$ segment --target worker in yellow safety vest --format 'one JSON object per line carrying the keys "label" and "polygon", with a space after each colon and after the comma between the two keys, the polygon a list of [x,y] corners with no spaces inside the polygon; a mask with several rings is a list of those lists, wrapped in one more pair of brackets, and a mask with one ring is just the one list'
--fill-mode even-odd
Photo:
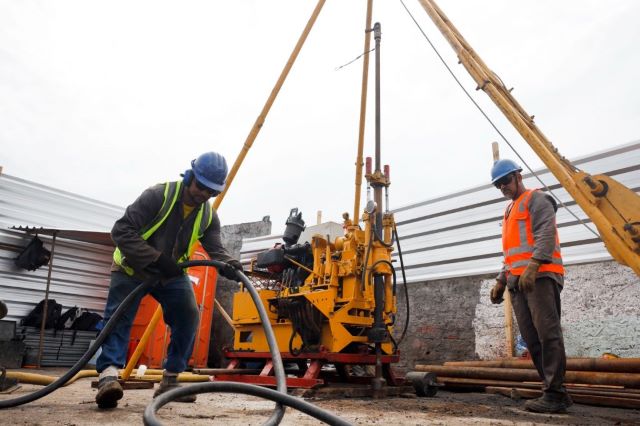
{"label": "worker in yellow safety vest", "polygon": [[[219,218],[208,201],[224,190],[228,170],[225,158],[217,152],[207,152],[191,162],[191,169],[184,173],[181,181],[158,184],[147,189],[127,208],[122,218],[117,220],[110,234],[117,247],[114,252],[110,286],[103,320],[108,321],[122,301],[146,278],[155,275],[160,277],[160,283],[148,291],[162,306],[165,323],[171,328],[171,338],[168,348],[163,377],[154,397],[178,386],[177,375],[185,370],[192,351],[199,320],[199,314],[192,285],[189,278],[176,263],[188,260],[198,240],[212,258],[226,263],[226,267],[218,269],[220,274],[230,279],[235,279],[237,269],[242,270],[242,264],[231,257],[221,243]],[[140,301],[145,294],[140,294],[104,341],[95,367],[100,374],[96,399],[99,408],[115,408],[123,395],[123,390],[117,379],[119,369],[125,364],[131,329]],[[182,402],[195,402],[195,394],[176,400]]]}
{"label": "worker in yellow safety vest", "polygon": [[538,190],[525,189],[521,175],[522,169],[513,160],[503,159],[495,162],[491,171],[492,182],[511,202],[506,208],[502,225],[502,238],[504,265],[490,294],[491,303],[502,303],[505,288],[509,290],[519,329],[543,384],[543,395],[539,398],[527,401],[524,407],[529,411],[547,413],[565,413],[572,402],[564,386],[566,359],[561,322],[561,304],[560,295],[564,282],[564,271],[555,217],[557,206],[555,200],[549,195]]}

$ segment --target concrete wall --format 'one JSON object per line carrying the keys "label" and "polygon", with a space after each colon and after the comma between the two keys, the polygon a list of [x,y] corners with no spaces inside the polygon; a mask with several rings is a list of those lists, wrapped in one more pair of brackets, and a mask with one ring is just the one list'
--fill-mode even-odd
{"label": "concrete wall", "polygon": [[[271,223],[267,215],[262,221],[223,226],[221,232],[224,245],[234,258],[239,259],[242,242],[242,238],[256,237],[271,234]],[[222,350],[224,346],[231,345],[233,341],[233,330],[228,324],[218,309],[214,309],[211,339],[208,364],[212,367],[220,367],[226,365]],[[216,297],[218,301],[229,315],[232,315],[232,302],[233,294],[238,291],[238,283],[227,280],[223,277],[219,277],[217,282]]]}
{"label": "concrete wall", "polygon": [[[398,370],[411,370],[416,363],[429,364],[439,363],[449,360],[475,359],[475,342],[476,338],[473,325],[476,307],[480,302],[480,286],[481,278],[467,277],[462,278],[438,280],[426,282],[409,283],[407,287],[409,294],[409,324],[405,337],[400,344],[401,360],[397,366]],[[405,324],[406,314],[406,302],[403,285],[398,285],[397,296],[398,314],[394,335],[399,339]]]}
{"label": "concrete wall", "polygon": [[[478,276],[408,284],[410,304],[410,324],[406,337],[400,346],[401,362],[398,368],[403,370],[410,369],[417,363],[441,363],[449,360],[490,359],[506,356],[506,341],[504,331],[504,310],[502,305],[492,305],[489,300],[489,292],[494,283],[494,275]],[[562,321],[567,355],[571,357],[597,357],[608,351],[622,357],[640,357],[640,278],[630,269],[611,261],[570,266],[566,267],[566,283],[561,295],[562,301]],[[398,339],[403,328],[405,315],[404,288],[400,285],[398,289],[398,308],[399,314],[395,334]],[[514,318],[514,329],[518,330]]]}

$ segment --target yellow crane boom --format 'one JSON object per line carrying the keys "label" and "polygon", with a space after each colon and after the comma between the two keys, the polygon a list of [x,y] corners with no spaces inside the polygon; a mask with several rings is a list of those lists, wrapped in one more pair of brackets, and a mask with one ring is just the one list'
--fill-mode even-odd
{"label": "yellow crane boom", "polygon": [[477,83],[477,88],[483,90],[492,100],[535,152],[596,226],[605,245],[615,260],[630,267],[640,276],[640,195],[606,175],[591,175],[578,169],[562,156],[535,124],[533,119],[514,98],[495,73],[491,71],[470,46],[433,0],[419,0],[421,5],[455,51],[461,63]]}

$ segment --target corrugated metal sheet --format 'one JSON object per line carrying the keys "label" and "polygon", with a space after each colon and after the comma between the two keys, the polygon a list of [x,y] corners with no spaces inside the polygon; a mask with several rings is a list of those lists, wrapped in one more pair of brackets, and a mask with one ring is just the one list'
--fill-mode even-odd
{"label": "corrugated metal sheet", "polygon": [[[65,367],[71,366],[85,354],[89,347],[92,340],[95,339],[98,333],[97,331],[52,330],[45,330],[43,341],[41,363],[42,367],[58,366]],[[40,340],[40,329],[32,327],[20,327],[17,331],[17,337],[23,340],[26,346],[26,353],[23,362],[24,365],[37,365]]]}
{"label": "corrugated metal sheet", "polygon": [[15,226],[10,229],[20,230],[30,234],[48,235],[50,236],[57,235],[57,238],[61,238],[76,241],[80,241],[102,245],[112,246],[113,243],[109,232],[89,231],[82,231],[37,227],[21,226]]}
{"label": "corrugated metal sheet", "polygon": [[[394,210],[408,281],[415,282],[454,277],[469,276],[497,272],[501,266],[501,220],[507,202],[492,185],[486,184],[474,188],[404,206]],[[640,141],[629,144],[574,160],[572,164],[592,174],[605,173],[638,193],[640,189]],[[556,214],[564,260],[568,264],[591,262],[612,259],[600,239],[581,224],[565,209],[561,208]],[[542,169],[535,172],[564,204],[591,228],[596,228],[547,169]],[[276,235],[243,240],[241,256],[246,259],[271,246],[282,237]],[[540,183],[530,174],[524,174],[525,185],[530,188],[541,187]],[[397,246],[394,256],[397,260]]]}
{"label": "corrugated metal sheet", "polygon": [[[46,228],[60,230],[80,231],[87,236],[94,236],[109,232],[115,220],[123,214],[122,208],[1,173],[0,178],[0,296],[9,306],[8,320],[19,320],[31,310],[37,302],[44,298],[48,269],[47,265],[33,271],[19,270],[12,261],[31,239],[31,235],[11,227]],[[74,240],[78,235],[60,233],[56,241],[52,266],[50,297],[63,305],[64,309],[77,305],[101,313],[105,304],[109,281],[109,268],[113,248],[109,245]],[[46,230],[39,235],[47,248],[51,249],[51,238]]]}
{"label": "corrugated metal sheet", "polygon": [[[507,202],[492,185],[487,184],[478,187],[399,208],[394,211],[400,237],[408,280],[412,282],[497,272],[501,266],[501,224],[503,212]],[[605,173],[637,192],[640,188],[640,141],[588,156],[572,161],[576,166],[592,174]],[[601,241],[565,209],[561,208],[556,215],[564,261],[571,264],[612,259]],[[563,203],[591,228],[595,229],[588,218],[547,169],[535,172]],[[541,187],[540,183],[530,174],[524,174],[525,186],[531,188]]]}
{"label": "corrugated metal sheet", "polygon": [[243,264],[248,264],[252,258],[256,257],[258,253],[273,247],[277,243],[283,243],[283,234],[276,234],[272,235],[250,238],[243,238],[240,256],[240,259]]}

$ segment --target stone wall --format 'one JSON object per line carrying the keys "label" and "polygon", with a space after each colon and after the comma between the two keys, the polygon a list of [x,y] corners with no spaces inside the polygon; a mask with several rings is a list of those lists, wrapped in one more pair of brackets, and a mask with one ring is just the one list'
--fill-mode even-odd
{"label": "stone wall", "polygon": [[[223,243],[224,245],[234,258],[239,259],[242,242],[242,238],[249,238],[271,234],[271,223],[267,215],[262,221],[246,223],[234,225],[223,226],[221,232]],[[233,330],[224,318],[218,308],[214,309],[208,364],[211,367],[221,367],[226,365],[222,350],[226,346],[231,346],[233,339]],[[232,316],[232,310],[233,294],[238,291],[239,284],[219,276],[217,283],[216,294],[216,298],[228,314]]]}
{"label": "stone wall", "polygon": [[[471,359],[475,357],[474,313],[480,297],[478,279],[460,278],[408,284],[409,298],[409,324],[404,340],[400,342],[401,362],[395,367],[401,371],[411,370],[416,363],[431,364],[457,359]],[[398,285],[397,294],[398,315],[394,332],[395,338],[399,339],[404,328],[406,316],[406,301],[404,285]]]}
{"label": "stone wall", "polygon": [[[489,292],[494,283],[494,276],[480,276],[409,284],[410,312],[410,324],[407,335],[400,346],[401,358],[399,369],[410,369],[417,363],[441,363],[449,360],[490,359],[506,356],[506,340],[504,332],[504,310],[502,305],[492,305],[489,300]],[[608,351],[622,357],[640,357],[640,278],[630,269],[612,261],[570,266],[566,268],[566,280],[562,295],[562,321],[567,355],[571,357],[597,357]],[[398,339],[402,330],[405,316],[404,287],[398,285],[398,319],[394,334]],[[517,334],[517,325],[514,318],[514,328]]]}

